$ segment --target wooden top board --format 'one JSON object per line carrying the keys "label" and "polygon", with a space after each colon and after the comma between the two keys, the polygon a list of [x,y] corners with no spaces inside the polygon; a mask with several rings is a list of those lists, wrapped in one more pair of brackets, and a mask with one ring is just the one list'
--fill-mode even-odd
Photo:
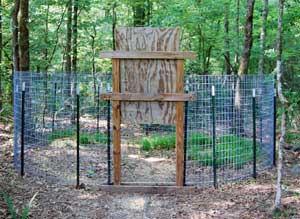
{"label": "wooden top board", "polygon": [[173,59],[196,59],[197,57],[196,53],[190,52],[151,52],[131,51],[127,52],[121,51],[104,51],[100,53],[100,57],[102,58],[106,58],[125,59]]}

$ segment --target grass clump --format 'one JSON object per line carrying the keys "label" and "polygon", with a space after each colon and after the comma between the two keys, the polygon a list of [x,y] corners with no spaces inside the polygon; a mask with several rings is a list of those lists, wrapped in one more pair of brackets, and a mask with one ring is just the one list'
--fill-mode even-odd
{"label": "grass clump", "polygon": [[80,136],[80,144],[99,144],[97,143],[106,144],[107,142],[107,135],[103,133],[81,133]]}
{"label": "grass clump", "polygon": [[[100,144],[106,144],[107,142],[107,135],[103,133],[86,133],[82,132],[84,133],[80,133],[80,144]],[[48,136],[48,140],[51,142],[52,142],[59,139],[69,138],[75,141],[77,135],[75,130],[55,130]]]}
{"label": "grass clump", "polygon": [[16,219],[27,219],[29,215],[30,211],[32,207],[33,202],[38,193],[37,193],[33,196],[29,202],[21,212],[21,209],[16,209],[13,198],[12,198],[8,195],[7,194],[2,192],[0,195],[0,198],[2,198],[6,204],[7,205],[7,209],[11,216],[11,218]]}
{"label": "grass clump", "polygon": [[170,149],[175,148],[176,140],[175,134],[171,134],[164,136],[156,135],[148,137],[144,137],[141,141],[141,149],[145,151],[149,151],[157,149],[165,149],[169,150]]}
{"label": "grass clump", "polygon": [[[164,135],[165,136],[159,135],[154,135],[142,138],[142,140],[138,143],[141,145],[141,149],[145,151],[149,151],[159,149],[164,149],[169,150],[175,148],[176,144],[176,135],[177,134],[173,133],[172,134]],[[199,145],[211,144],[212,142],[211,138],[200,133],[192,133],[192,134],[188,136],[188,145]]]}

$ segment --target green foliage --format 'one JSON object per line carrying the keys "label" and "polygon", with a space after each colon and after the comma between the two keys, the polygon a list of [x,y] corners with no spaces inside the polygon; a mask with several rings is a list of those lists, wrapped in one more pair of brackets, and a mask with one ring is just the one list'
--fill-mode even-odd
{"label": "green foliage", "polygon": [[107,142],[107,135],[102,133],[81,133],[80,136],[80,144],[99,144],[97,143],[106,144]]}
{"label": "green foliage", "polygon": [[75,130],[68,129],[64,130],[58,129],[60,130],[54,130],[49,134],[48,139],[51,143],[52,142],[58,139],[68,138],[72,138],[72,137],[76,136],[76,134]]}
{"label": "green foliage", "polygon": [[7,193],[2,192],[0,196],[0,198],[2,198],[6,204],[8,209],[8,211],[13,219],[27,219],[29,215],[30,211],[32,207],[32,204],[34,200],[38,193],[36,193],[25,207],[21,213],[18,213],[22,210],[16,209],[13,198],[6,194]]}
{"label": "green foliage", "polygon": [[289,143],[296,143],[298,142],[299,144],[300,140],[300,132],[295,131],[291,132],[293,131],[290,131],[286,133],[286,142]]}
{"label": "green foliage", "polygon": [[[107,135],[103,133],[88,133],[82,132],[84,133],[80,133],[80,144],[99,144],[97,143],[106,144],[107,142]],[[65,130],[54,130],[48,137],[48,139],[51,143],[52,142],[58,139],[70,138],[71,139],[76,140],[76,131],[74,130],[69,129]]]}
{"label": "green foliage", "polygon": [[[238,137],[233,135],[226,135],[220,137],[216,139],[216,165],[221,166],[227,164],[234,164],[236,168],[240,168],[247,163],[253,159],[253,143],[252,139],[242,137]],[[189,159],[201,162],[205,165],[212,166],[213,164],[213,149],[212,144],[199,144],[197,145],[193,145],[188,148],[187,155]],[[261,149],[257,141],[257,159],[261,153]]]}
{"label": "green foliage", "polygon": [[[175,148],[176,142],[176,136],[173,132],[173,134],[163,135],[155,135],[147,137],[145,137],[139,142],[137,142],[141,145],[141,149],[147,151],[158,149],[167,149],[167,150]],[[211,138],[200,133],[192,133],[188,136],[188,140],[187,140],[189,145],[205,145],[213,143]]]}
{"label": "green foliage", "polygon": [[277,219],[278,217],[278,219],[283,218],[293,218],[293,216],[297,215],[297,209],[293,208],[280,209],[276,208],[273,211],[273,218]]}
{"label": "green foliage", "polygon": [[[216,165],[220,166],[231,163],[235,165],[237,169],[240,168],[247,163],[253,159],[253,140],[249,138],[239,137],[232,135],[226,135],[220,137],[216,139]],[[189,160],[193,160],[198,161],[208,166],[212,166],[213,162],[213,157],[212,138],[203,134],[199,133],[191,133],[188,137],[187,143],[188,145],[187,156]],[[167,150],[174,149],[176,144],[176,138],[175,134],[170,134],[163,136],[159,135],[155,135],[142,138],[142,140],[138,143],[141,145],[141,149],[148,152],[154,150],[158,150],[163,149]],[[261,153],[261,149],[257,141],[257,157],[259,157]]]}
{"label": "green foliage", "polygon": [[141,149],[147,151],[153,150],[156,149],[165,149],[169,150],[170,149],[175,148],[176,140],[175,134],[172,134],[164,136],[156,135],[152,136],[143,138],[141,141]]}

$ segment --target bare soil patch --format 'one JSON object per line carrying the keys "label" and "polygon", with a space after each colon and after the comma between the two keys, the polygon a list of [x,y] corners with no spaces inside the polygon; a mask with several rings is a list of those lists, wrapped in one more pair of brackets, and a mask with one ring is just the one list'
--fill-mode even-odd
{"label": "bare soil patch", "polygon": [[[14,198],[14,201],[17,209],[22,209],[29,201],[35,193],[38,193],[30,213],[30,218],[133,218],[157,218],[161,219],[168,218],[187,218],[191,219],[210,218],[270,218],[274,217],[272,209],[275,193],[276,173],[275,169],[259,174],[257,180],[250,180],[224,185],[218,189],[208,188],[199,189],[195,194],[153,194],[131,193],[118,194],[114,193],[110,194],[99,190],[95,187],[88,186],[84,189],[80,190],[75,189],[73,185],[65,185],[55,181],[51,182],[47,182],[41,177],[26,176],[22,179],[15,171],[13,167],[13,149],[12,130],[1,125],[0,130],[0,192],[4,192]],[[290,151],[285,151],[284,182],[284,190],[283,199],[284,213],[277,218],[300,218],[300,177],[295,170],[295,165],[299,164],[300,160],[300,156]],[[1,197],[0,202],[0,218],[11,218],[6,204]]]}

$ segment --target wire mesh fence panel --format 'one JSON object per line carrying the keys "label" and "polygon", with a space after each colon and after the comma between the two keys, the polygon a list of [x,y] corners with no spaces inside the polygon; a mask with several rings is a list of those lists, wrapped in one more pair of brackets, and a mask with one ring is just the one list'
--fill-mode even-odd
{"label": "wire mesh fence panel", "polygon": [[77,118],[76,116],[77,112],[76,87],[79,86],[81,91],[80,98],[80,168],[81,182],[87,184],[102,184],[107,182],[107,120],[107,105],[102,102],[97,102],[98,99],[94,84],[110,84],[110,75],[98,75],[93,77],[87,74],[72,74],[70,75],[61,73],[49,74],[23,72],[15,74],[15,155],[15,166],[20,169],[20,154],[21,116],[21,92],[20,88],[24,82],[26,86],[25,103],[25,130],[24,134],[25,144],[25,172],[28,174],[44,177],[48,180],[58,181],[63,184],[75,184],[77,160],[76,157],[76,144],[77,134],[76,130]]}
{"label": "wire mesh fence panel", "polygon": [[[78,74],[17,72],[14,76],[14,118],[15,122],[14,163],[17,170],[21,170],[21,160],[22,127],[24,131],[24,157],[25,173],[33,175],[64,184],[75,184],[77,175],[77,123],[79,122],[79,167],[80,182],[89,185],[112,184],[113,167],[112,140],[112,102],[105,100],[100,100],[99,96],[103,93],[111,92],[111,74]],[[208,76],[200,75],[187,75],[185,86],[187,92],[195,94],[197,100],[188,102],[186,111],[185,168],[185,181],[187,185],[195,185],[202,186],[218,184],[247,177],[253,176],[254,164],[258,172],[273,166],[274,150],[273,146],[274,142],[274,80],[272,75],[247,75],[242,77],[225,75]],[[154,123],[121,119],[121,176],[124,183],[175,185],[176,179],[176,124]],[[138,115],[134,108],[130,108],[125,112]],[[22,104],[24,100],[24,125],[22,126]],[[25,81],[25,85],[24,98],[22,98],[22,86]],[[76,87],[80,88],[78,104],[77,96]],[[256,95],[253,106],[253,88]],[[79,121],[77,119],[79,103]],[[256,144],[256,160],[254,154]],[[254,134],[254,129],[256,133],[256,140]]]}
{"label": "wire mesh fence panel", "polygon": [[[249,75],[241,77],[224,75],[225,76],[206,76],[190,75],[187,79],[188,91],[197,94],[197,101],[189,103],[188,120],[186,168],[187,175],[186,178],[187,184],[193,184],[204,185],[213,184],[216,179],[216,184],[234,180],[254,175],[253,174],[254,150],[254,140],[256,144],[257,169],[261,170],[272,166],[273,146],[273,109],[273,95],[274,81],[272,76],[259,75]],[[253,118],[253,107],[252,99],[253,89],[257,90],[256,104],[255,108],[257,113],[257,118]],[[253,119],[256,119],[256,125],[257,139],[253,140]],[[212,86],[215,86],[215,101],[212,103]],[[215,119],[215,136],[213,133],[213,123]],[[213,118],[213,108],[215,108],[215,118]],[[214,179],[214,168],[217,176]],[[212,143],[215,137],[215,144]],[[215,154],[212,152],[215,148]]]}

